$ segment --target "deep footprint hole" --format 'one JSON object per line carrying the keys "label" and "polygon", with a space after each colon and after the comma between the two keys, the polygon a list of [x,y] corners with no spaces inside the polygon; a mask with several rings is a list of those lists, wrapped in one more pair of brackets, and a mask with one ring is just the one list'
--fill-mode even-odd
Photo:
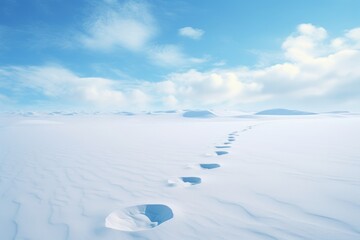
{"label": "deep footprint hole", "polygon": [[219,156],[228,154],[228,152],[226,151],[215,151],[215,153]]}
{"label": "deep footprint hole", "polygon": [[181,177],[181,180],[186,183],[190,183],[191,185],[195,185],[200,184],[202,180],[200,179],[202,178],[196,177]]}
{"label": "deep footprint hole", "polygon": [[167,221],[173,218],[174,214],[173,215],[172,209],[165,205],[161,204],[147,204],[143,205],[138,205],[130,207],[124,208],[123,210],[115,211],[109,214],[105,221],[105,227],[113,229],[123,231],[127,231],[131,232],[148,230],[158,226]]}
{"label": "deep footprint hole", "polygon": [[200,167],[204,169],[210,169],[219,168],[220,166],[220,165],[215,163],[211,163],[209,164],[200,164]]}
{"label": "deep footprint hole", "polygon": [[231,146],[216,146],[216,148],[220,149],[224,149],[231,148]]}

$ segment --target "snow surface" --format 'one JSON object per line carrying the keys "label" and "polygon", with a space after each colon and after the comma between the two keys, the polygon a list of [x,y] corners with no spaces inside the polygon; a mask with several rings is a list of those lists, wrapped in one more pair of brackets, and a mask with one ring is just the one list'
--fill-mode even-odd
{"label": "snow surface", "polygon": [[[182,239],[315,239],[319,240],[360,239],[360,115],[334,114],[303,116],[263,116],[259,118],[243,118],[219,117],[206,119],[184,118],[180,112],[157,115],[87,115],[83,114],[63,115],[59,114],[49,115],[33,114],[0,116],[0,240],[15,239],[53,240],[62,239],[153,239],[157,240]],[[223,150],[229,154],[217,154]]]}

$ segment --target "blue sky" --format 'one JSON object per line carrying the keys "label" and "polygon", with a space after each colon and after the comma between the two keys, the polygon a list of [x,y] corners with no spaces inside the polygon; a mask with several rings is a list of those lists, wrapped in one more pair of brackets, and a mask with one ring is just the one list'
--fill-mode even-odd
{"label": "blue sky", "polygon": [[360,16],[357,11],[360,7],[360,2],[356,0],[313,0],[291,1],[283,0],[175,1],[158,0],[148,1],[127,1],[105,0],[90,1],[50,0],[3,0],[0,9],[0,107],[5,110],[142,110],[194,108],[218,108],[252,110],[280,107],[318,111],[341,110],[360,111],[360,71],[357,66],[360,61]]}

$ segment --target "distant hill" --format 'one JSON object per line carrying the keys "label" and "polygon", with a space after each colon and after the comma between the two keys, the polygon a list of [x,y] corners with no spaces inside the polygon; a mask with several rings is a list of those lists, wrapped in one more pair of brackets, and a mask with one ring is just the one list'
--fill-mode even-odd
{"label": "distant hill", "polygon": [[201,110],[197,111],[193,110],[188,110],[190,111],[186,111],[183,113],[183,117],[192,118],[211,118],[216,117],[216,115],[210,111],[206,110]]}
{"label": "distant hill", "polygon": [[283,109],[268,109],[270,110],[266,110],[255,113],[255,115],[312,115],[317,114],[312,112],[307,112],[295,110]]}
{"label": "distant hill", "polygon": [[331,114],[348,114],[351,112],[347,111],[329,111],[331,112],[326,112],[324,113]]}
{"label": "distant hill", "polygon": [[166,110],[162,111],[155,111],[151,113],[158,114],[164,114],[177,113],[177,111],[175,110]]}
{"label": "distant hill", "polygon": [[123,111],[121,112],[117,112],[114,114],[118,115],[129,116],[133,116],[136,114],[132,112]]}

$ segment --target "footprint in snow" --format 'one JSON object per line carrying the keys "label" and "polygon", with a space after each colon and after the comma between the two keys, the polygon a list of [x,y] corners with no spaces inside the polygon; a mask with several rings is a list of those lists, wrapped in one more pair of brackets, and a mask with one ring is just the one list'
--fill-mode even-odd
{"label": "footprint in snow", "polygon": [[105,220],[105,227],[109,228],[122,231],[133,232],[140,231],[149,230],[156,227],[173,218],[174,214],[173,215],[172,209],[165,205],[161,204],[146,204],[142,205],[138,205],[125,208],[121,210],[115,211],[109,214]]}
{"label": "footprint in snow", "polygon": [[247,128],[242,130],[242,132],[244,132],[248,130],[251,130],[253,126],[248,126]]}
{"label": "footprint in snow", "polygon": [[201,168],[206,169],[211,169],[218,168],[221,166],[219,164],[215,163],[210,163],[208,164],[199,164]]}
{"label": "footprint in snow", "polygon": [[197,177],[181,177],[181,180],[186,183],[190,183],[192,185],[196,185],[201,183],[201,178]]}
{"label": "footprint in snow", "polygon": [[179,177],[181,178],[177,178],[168,180],[168,184],[169,186],[184,185],[196,185],[201,183],[202,182],[201,178],[197,177]]}
{"label": "footprint in snow", "polygon": [[220,146],[215,146],[215,148],[222,149],[232,148],[230,147],[232,146],[226,146],[218,145]]}
{"label": "footprint in snow", "polygon": [[228,154],[228,152],[226,151],[215,151],[215,153],[219,156]]}

